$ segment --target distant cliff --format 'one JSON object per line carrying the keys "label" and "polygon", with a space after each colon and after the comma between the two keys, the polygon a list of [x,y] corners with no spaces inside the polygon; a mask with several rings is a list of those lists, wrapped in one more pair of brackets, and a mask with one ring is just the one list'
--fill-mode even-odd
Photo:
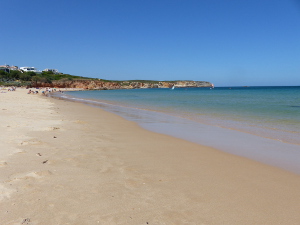
{"label": "distant cliff", "polygon": [[148,80],[140,81],[109,81],[98,79],[100,80],[93,80],[78,79],[74,80],[64,80],[52,81],[52,83],[42,83],[38,82],[35,86],[44,87],[67,88],[78,88],[92,90],[99,90],[122,89],[128,89],[149,88],[170,88],[174,86],[177,88],[194,87],[210,87],[213,85],[209,82],[203,81],[146,81]]}

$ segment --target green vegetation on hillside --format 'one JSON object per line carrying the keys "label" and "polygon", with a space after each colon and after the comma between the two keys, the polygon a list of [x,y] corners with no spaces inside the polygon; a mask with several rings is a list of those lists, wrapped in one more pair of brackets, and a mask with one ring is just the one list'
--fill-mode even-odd
{"label": "green vegetation on hillside", "polygon": [[0,85],[7,86],[20,86],[35,85],[38,83],[52,83],[52,81],[57,80],[62,80],[87,79],[92,79],[94,78],[90,78],[65,74],[59,73],[61,74],[55,74],[52,72],[44,72],[40,73],[30,72],[23,72],[16,70],[11,70],[9,73],[2,70],[0,70]]}
{"label": "green vegetation on hillside", "polygon": [[[38,86],[39,83],[46,83],[50,84],[54,81],[60,81],[62,82],[76,80],[99,80],[100,79],[93,78],[84,77],[80,76],[76,76],[62,73],[56,74],[50,71],[47,72],[43,71],[42,73],[28,72],[23,72],[16,70],[11,70],[9,73],[4,71],[5,70],[0,70],[0,85],[3,86]],[[154,84],[158,84],[162,81],[150,80],[122,80],[124,81],[116,80],[109,80],[101,79],[100,80],[104,82],[118,83],[122,86],[127,86],[131,84],[132,83],[143,83]],[[178,81],[163,81],[166,82],[171,83],[175,83]]]}

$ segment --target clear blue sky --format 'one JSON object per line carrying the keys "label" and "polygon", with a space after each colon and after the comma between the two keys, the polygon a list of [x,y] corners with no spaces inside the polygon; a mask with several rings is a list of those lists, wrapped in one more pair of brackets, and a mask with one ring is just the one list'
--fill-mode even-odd
{"label": "clear blue sky", "polygon": [[41,70],[48,68],[53,68],[65,73],[96,78],[121,80],[136,79],[171,80],[201,80],[213,82],[217,86],[254,85],[300,85],[300,0],[83,0],[1,0],[1,8],[0,19],[1,35],[0,64],[5,64],[21,66],[34,66]]}

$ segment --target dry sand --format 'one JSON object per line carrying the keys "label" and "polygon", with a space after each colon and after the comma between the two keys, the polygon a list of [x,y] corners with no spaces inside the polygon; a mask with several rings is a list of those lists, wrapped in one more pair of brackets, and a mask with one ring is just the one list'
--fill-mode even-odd
{"label": "dry sand", "polygon": [[300,180],[298,175],[279,169],[182,140],[144,130],[134,123],[102,110],[77,103],[43,97],[39,95],[28,95],[25,90],[17,89],[16,92],[0,93],[0,123],[1,127],[0,146],[0,224],[41,224],[45,225],[70,224],[128,224],[132,225],[149,224],[180,224],[231,224],[300,224]]}

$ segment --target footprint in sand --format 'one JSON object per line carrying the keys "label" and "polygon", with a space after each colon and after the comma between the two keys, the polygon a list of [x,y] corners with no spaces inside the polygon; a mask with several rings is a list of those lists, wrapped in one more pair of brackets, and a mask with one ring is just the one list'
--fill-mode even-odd
{"label": "footprint in sand", "polygon": [[27,173],[21,173],[15,174],[9,177],[11,178],[5,182],[11,182],[23,180],[35,179],[39,179],[47,176],[52,175],[52,172],[48,170],[44,170],[46,171],[35,171]]}
{"label": "footprint in sand", "polygon": [[41,130],[44,131],[57,131],[62,129],[59,127],[48,127],[44,129]]}
{"label": "footprint in sand", "polygon": [[35,140],[30,140],[28,141],[22,141],[19,145],[23,146],[28,145],[39,145],[43,144],[43,142]]}
{"label": "footprint in sand", "polygon": [[2,161],[1,163],[0,161],[0,167],[4,167],[8,165],[7,162]]}

